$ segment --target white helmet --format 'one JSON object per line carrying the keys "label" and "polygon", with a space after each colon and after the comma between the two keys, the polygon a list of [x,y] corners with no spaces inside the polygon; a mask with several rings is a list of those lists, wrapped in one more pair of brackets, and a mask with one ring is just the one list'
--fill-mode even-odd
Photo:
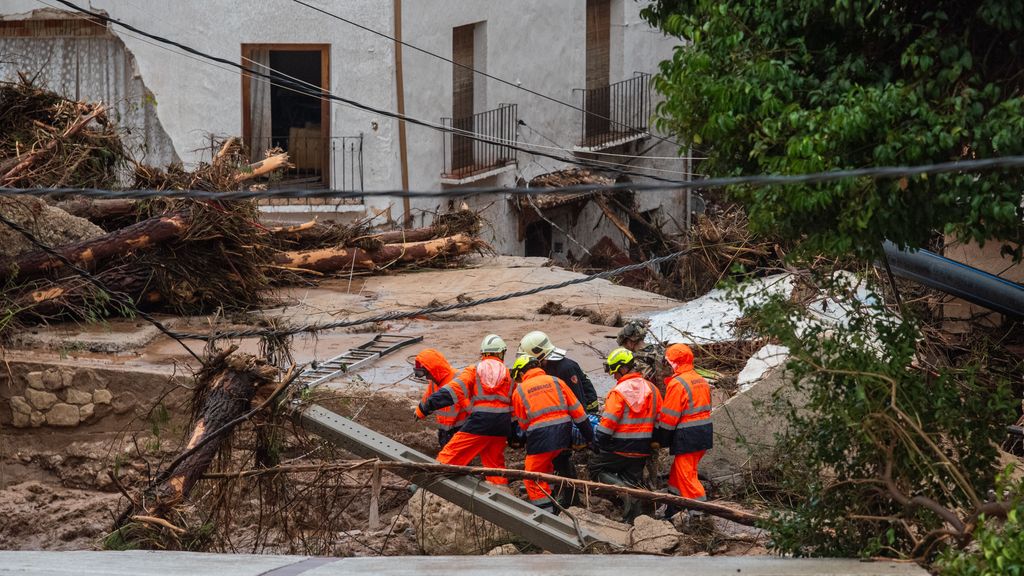
{"label": "white helmet", "polygon": [[504,356],[507,350],[507,346],[501,337],[495,334],[489,334],[482,340],[480,350],[483,355],[497,355]]}
{"label": "white helmet", "polygon": [[538,360],[542,360],[548,357],[556,349],[546,334],[540,331],[531,331],[522,338],[517,354],[529,356]]}

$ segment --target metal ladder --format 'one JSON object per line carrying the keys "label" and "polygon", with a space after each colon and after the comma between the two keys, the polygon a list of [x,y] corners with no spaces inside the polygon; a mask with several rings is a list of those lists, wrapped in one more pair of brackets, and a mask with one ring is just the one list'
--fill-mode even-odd
{"label": "metal ladder", "polygon": [[[568,519],[554,515],[480,479],[468,476],[451,477],[409,470],[395,470],[394,473],[472,513],[518,535],[542,549],[557,554],[578,553],[601,541],[597,535],[578,527]],[[434,459],[339,415],[319,405],[310,405],[298,412],[297,417],[303,429],[316,434],[333,444],[363,458],[377,458],[387,461],[419,463],[434,463]]]}
{"label": "metal ladder", "polygon": [[422,336],[413,337],[391,334],[378,334],[371,340],[354,348],[321,362],[314,362],[296,378],[296,384],[302,389],[310,388],[327,382],[347,373],[364,367],[382,357],[406,346],[417,343],[423,340]]}

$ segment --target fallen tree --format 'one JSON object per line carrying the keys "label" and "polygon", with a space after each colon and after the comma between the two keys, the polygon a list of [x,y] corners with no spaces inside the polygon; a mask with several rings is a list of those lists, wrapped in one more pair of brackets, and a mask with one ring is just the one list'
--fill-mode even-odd
{"label": "fallen tree", "polygon": [[[105,235],[96,238],[58,247],[57,252],[77,265],[90,267],[96,264],[133,251],[144,249],[177,237],[184,233],[189,223],[189,217],[184,213],[175,213],[149,219]],[[7,278],[16,277],[23,280],[59,270],[64,267],[63,261],[41,250],[37,250],[20,257],[0,271],[0,277]]]}
{"label": "fallen tree", "polygon": [[275,254],[273,264],[284,268],[306,270],[324,273],[341,271],[349,269],[375,270],[383,268],[395,263],[424,262],[447,256],[463,255],[483,245],[479,241],[465,234],[459,234],[454,236],[419,242],[411,242],[399,244],[386,244],[375,250],[367,250],[357,247],[339,247],[305,251],[281,252]]}
{"label": "fallen tree", "polygon": [[755,526],[764,521],[762,516],[717,503],[694,500],[670,494],[554,475],[515,469],[504,469],[431,463],[395,462],[371,459],[358,461],[341,462],[325,465],[286,465],[263,469],[243,470],[235,472],[205,474],[205,479],[226,479],[265,475],[320,471],[336,468],[340,470],[352,470],[364,467],[396,470],[411,474],[408,480],[419,485],[428,485],[432,476],[449,475],[498,476],[510,479],[542,481],[554,485],[569,486],[584,492],[612,495],[626,495],[650,502],[671,504],[681,508],[699,511],[748,526]]}
{"label": "fallen tree", "polygon": [[[172,509],[186,499],[195,484],[207,470],[236,427],[267,407],[287,385],[291,378],[287,378],[267,393],[273,383],[278,382],[279,370],[252,355],[238,352],[235,345],[217,353],[205,363],[203,370],[196,376],[196,391],[194,395],[194,420],[191,434],[184,450],[135,498],[129,497],[130,506],[120,518],[114,529],[120,528],[129,517],[140,516],[166,519]],[[255,400],[262,391],[265,399],[254,407]]]}

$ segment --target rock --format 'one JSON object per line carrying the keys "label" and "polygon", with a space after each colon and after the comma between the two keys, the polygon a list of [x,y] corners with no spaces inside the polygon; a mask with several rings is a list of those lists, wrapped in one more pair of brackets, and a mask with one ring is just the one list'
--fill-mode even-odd
{"label": "rock", "polygon": [[105,389],[98,389],[93,392],[92,397],[92,402],[95,404],[110,405],[112,398],[112,394],[109,390]]}
{"label": "rock", "polygon": [[391,532],[395,534],[399,534],[403,533],[409,529],[411,525],[409,519],[403,515],[397,514],[392,520]]}
{"label": "rock", "polygon": [[31,424],[31,418],[30,414],[26,414],[12,409],[12,413],[11,424],[14,428],[28,428]]}
{"label": "rock", "polygon": [[28,387],[41,390],[45,389],[43,382],[43,374],[40,370],[35,372],[28,372],[25,377]]}
{"label": "rock", "polygon": [[656,520],[648,516],[637,516],[629,533],[630,549],[636,552],[661,554],[670,552],[678,546],[681,535],[670,522],[663,520]]}
{"label": "rock", "polygon": [[76,370],[69,380],[69,385],[72,385],[81,390],[88,391],[92,391],[98,389],[104,389],[108,387],[106,378],[100,374],[97,370],[90,368],[81,368]]}
{"label": "rock", "polygon": [[42,412],[38,411],[33,411],[30,417],[30,423],[33,428],[40,427],[45,421],[45,416]]}
{"label": "rock", "polygon": [[19,413],[26,415],[30,415],[32,411],[32,407],[23,396],[13,396],[10,400],[12,410],[12,414]]}
{"label": "rock", "polygon": [[133,392],[124,392],[113,398],[111,402],[115,414],[123,414],[135,408],[137,400]]}
{"label": "rock", "polygon": [[79,405],[79,406],[91,403],[92,401],[92,394],[73,388],[66,389],[65,395],[66,401],[71,404]]}
{"label": "rock", "polygon": [[[8,196],[0,197],[0,213],[25,227],[44,244],[50,246],[59,246],[104,235],[103,230],[86,219],[70,215],[66,211],[49,205],[39,198],[24,196]],[[0,260],[7,260],[35,250],[35,246],[19,233],[3,225],[0,229]]]}
{"label": "rock", "polygon": [[64,427],[70,427],[77,426],[80,420],[79,407],[64,403],[57,403],[46,415],[46,423],[51,426]]}
{"label": "rock", "polygon": [[59,368],[50,368],[43,372],[42,377],[42,382],[45,390],[55,391],[65,388],[67,384],[65,374]]}
{"label": "rock", "polygon": [[714,428],[714,445],[700,462],[700,470],[708,478],[714,481],[727,481],[753,469],[772,465],[777,457],[775,449],[776,435],[785,431],[787,425],[784,412],[774,405],[788,401],[799,405],[800,401],[782,365],[767,370],[748,390],[738,393],[723,404],[713,410],[711,418]]}
{"label": "rock", "polygon": [[94,412],[95,405],[91,403],[88,403],[79,407],[79,417],[80,421],[84,422],[93,416]]}
{"label": "rock", "polygon": [[506,544],[501,546],[496,547],[486,553],[487,556],[510,555],[516,555],[520,553],[519,549],[513,544]]}
{"label": "rock", "polygon": [[25,391],[25,396],[29,404],[39,410],[44,411],[50,408],[58,401],[58,397],[54,393],[34,389],[28,387]]}
{"label": "rock", "polygon": [[498,546],[518,541],[514,535],[479,517],[435,495],[420,489],[409,500],[409,516],[416,533],[417,543],[423,552],[432,555],[480,555]]}
{"label": "rock", "polygon": [[579,507],[571,507],[566,510],[577,519],[583,529],[594,534],[596,538],[622,548],[629,547],[629,532],[631,528],[628,524],[615,521],[607,517]]}

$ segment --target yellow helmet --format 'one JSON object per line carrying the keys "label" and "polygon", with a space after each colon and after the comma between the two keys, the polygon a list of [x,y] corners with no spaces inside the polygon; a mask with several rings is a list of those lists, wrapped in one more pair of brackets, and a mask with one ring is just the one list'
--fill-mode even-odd
{"label": "yellow helmet", "polygon": [[536,365],[537,361],[536,359],[530,356],[524,354],[517,356],[510,369],[510,375],[514,381],[519,381],[522,375],[531,367]]}
{"label": "yellow helmet", "polygon": [[607,357],[605,368],[607,373],[614,376],[621,368],[628,366],[632,366],[634,360],[634,356],[632,352],[625,348],[620,347],[613,350]]}
{"label": "yellow helmet", "polygon": [[526,334],[522,339],[517,354],[529,356],[538,360],[543,360],[552,353],[555,349],[548,336],[543,331],[533,331]]}

